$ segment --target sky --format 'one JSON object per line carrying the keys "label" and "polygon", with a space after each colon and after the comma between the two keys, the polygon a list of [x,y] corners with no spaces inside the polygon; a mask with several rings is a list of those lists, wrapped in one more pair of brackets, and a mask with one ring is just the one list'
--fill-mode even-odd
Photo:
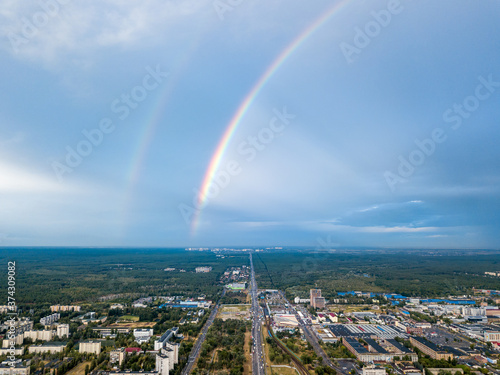
{"label": "sky", "polygon": [[0,15],[0,246],[306,246],[332,248],[356,246],[404,248],[500,248],[500,35],[498,31],[499,1],[325,0],[151,0],[146,2],[106,0],[95,1],[45,0],[26,2],[3,0]]}

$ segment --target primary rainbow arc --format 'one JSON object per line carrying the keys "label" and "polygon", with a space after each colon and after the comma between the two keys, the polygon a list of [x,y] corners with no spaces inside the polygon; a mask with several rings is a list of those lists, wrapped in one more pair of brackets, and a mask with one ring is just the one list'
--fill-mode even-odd
{"label": "primary rainbow arc", "polygon": [[229,123],[212,157],[204,176],[198,197],[198,204],[191,223],[191,235],[195,234],[197,229],[201,213],[203,208],[207,202],[207,194],[222,160],[225,152],[234,134],[245,115],[260,92],[284,62],[316,31],[327,22],[330,18],[344,7],[350,0],[343,0],[333,6],[310,25],[293,41],[283,50],[266,70],[246,96],[237,109]]}

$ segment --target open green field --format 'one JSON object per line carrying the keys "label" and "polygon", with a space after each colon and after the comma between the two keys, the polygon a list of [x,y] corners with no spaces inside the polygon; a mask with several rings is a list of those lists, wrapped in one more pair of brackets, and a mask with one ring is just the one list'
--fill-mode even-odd
{"label": "open green field", "polygon": [[131,321],[136,322],[140,320],[140,317],[138,316],[128,315],[124,315],[119,318],[120,321]]}

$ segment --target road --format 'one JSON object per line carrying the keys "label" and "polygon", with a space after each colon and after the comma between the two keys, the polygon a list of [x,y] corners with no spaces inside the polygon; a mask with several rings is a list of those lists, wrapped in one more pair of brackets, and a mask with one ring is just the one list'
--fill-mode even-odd
{"label": "road", "polygon": [[[283,299],[293,308],[295,315],[300,327],[304,333],[306,340],[310,343],[314,350],[317,355],[323,359],[323,364],[328,366],[335,370],[341,374],[345,372],[341,368],[333,364],[333,363],[320,345],[317,337],[308,323],[301,318],[297,312],[297,308],[292,305],[286,298],[283,292],[279,292],[281,293]],[[304,315],[306,317],[308,316],[308,312],[300,307],[298,307]]]}
{"label": "road", "polygon": [[[192,370],[194,364],[200,352],[203,343],[206,337],[206,335],[216,316],[221,302],[217,302],[216,306],[215,306],[210,315],[203,328],[201,333],[192,349],[190,354],[188,358],[188,362],[181,373],[183,375],[188,375]],[[222,296],[226,293],[224,289]]]}
{"label": "road", "polygon": [[252,336],[253,340],[252,351],[252,375],[265,375],[265,366],[263,349],[261,332],[262,326],[262,314],[259,307],[257,291],[257,284],[255,279],[255,275],[252,257],[250,253],[251,281],[251,298],[252,302],[251,307],[251,313],[253,318],[252,323]]}

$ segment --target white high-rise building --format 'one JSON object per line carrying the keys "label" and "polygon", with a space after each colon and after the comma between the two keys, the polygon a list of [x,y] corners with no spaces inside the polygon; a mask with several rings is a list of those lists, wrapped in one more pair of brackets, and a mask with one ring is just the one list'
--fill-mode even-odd
{"label": "white high-rise building", "polygon": [[156,361],[155,370],[158,374],[159,375],[169,375],[170,367],[170,360],[168,356],[168,355],[161,354],[157,354],[156,357]]}
{"label": "white high-rise building", "polygon": [[65,337],[63,336],[69,337],[69,324],[58,324],[56,330],[56,335],[60,338]]}

